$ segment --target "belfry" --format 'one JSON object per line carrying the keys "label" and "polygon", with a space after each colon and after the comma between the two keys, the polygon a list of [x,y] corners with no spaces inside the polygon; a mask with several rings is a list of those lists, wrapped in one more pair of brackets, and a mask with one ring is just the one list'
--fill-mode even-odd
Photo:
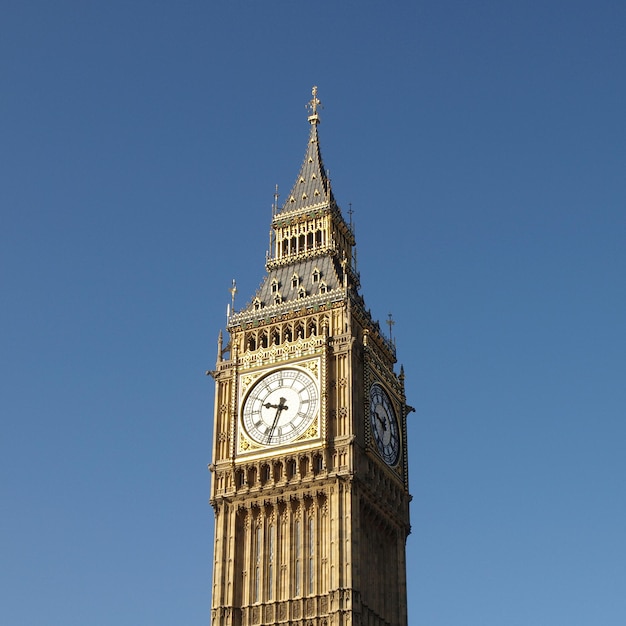
{"label": "belfry", "polygon": [[294,184],[282,207],[274,206],[264,280],[247,305],[239,310],[229,309],[226,340],[220,332],[216,367],[211,373],[215,381],[211,500],[215,516],[214,558],[211,626],[293,625],[310,626],[407,626],[406,568],[406,540],[410,531],[406,420],[411,408],[406,404],[403,369],[395,373],[396,350],[391,338],[385,336],[365,305],[356,268],[354,234],[336,202],[321,155],[318,133],[320,103],[314,86],[308,119],[310,130],[304,158]]}

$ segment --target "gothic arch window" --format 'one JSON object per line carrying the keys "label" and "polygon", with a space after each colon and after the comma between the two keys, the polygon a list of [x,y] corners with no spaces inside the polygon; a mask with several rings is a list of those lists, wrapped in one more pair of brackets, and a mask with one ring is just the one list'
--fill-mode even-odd
{"label": "gothic arch window", "polygon": [[262,303],[260,299],[259,298],[255,298],[253,302],[253,306],[254,310],[260,310],[262,307]]}
{"label": "gothic arch window", "polygon": [[313,283],[315,283],[319,282],[321,277],[321,273],[319,269],[317,268],[313,269],[312,278]]}
{"label": "gothic arch window", "polygon": [[316,336],[317,334],[317,325],[316,321],[311,321],[309,324],[309,336]]}
{"label": "gothic arch window", "polygon": [[248,350],[252,351],[256,350],[256,341],[255,337],[251,335],[248,339],[247,346]]}
{"label": "gothic arch window", "polygon": [[319,286],[319,290],[320,294],[324,294],[329,290],[325,281],[322,281]]}
{"label": "gothic arch window", "polygon": [[280,335],[279,331],[276,329],[272,331],[272,345],[279,345],[280,343]]}
{"label": "gothic arch window", "polygon": [[283,334],[283,338],[285,342],[288,342],[292,341],[292,332],[290,327],[286,327],[284,330]]}
{"label": "gothic arch window", "polygon": [[268,337],[267,332],[263,332],[261,335],[260,343],[261,347],[266,348],[268,347]]}
{"label": "gothic arch window", "polygon": [[314,234],[311,232],[309,232],[307,236],[307,249],[311,250],[314,246]]}
{"label": "gothic arch window", "polygon": [[299,246],[299,250],[300,252],[304,251],[305,247],[305,235],[303,234],[301,235],[300,235],[298,240]]}
{"label": "gothic arch window", "polygon": [[276,462],[274,463],[273,464],[273,478],[275,482],[279,482],[282,478],[283,472],[283,464],[280,462]]}
{"label": "gothic arch window", "polygon": [[304,329],[303,325],[300,321],[296,326],[296,337],[297,339],[304,338]]}
{"label": "gothic arch window", "polygon": [[282,296],[281,298],[280,294],[276,294],[273,301],[275,305],[278,305],[282,303]]}
{"label": "gothic arch window", "polygon": [[255,467],[253,467],[248,469],[248,471],[247,482],[249,486],[254,486],[256,483],[257,472]]}
{"label": "gothic arch window", "polygon": [[244,472],[241,468],[236,471],[235,478],[235,484],[236,488],[240,488],[243,487],[244,483]]}
{"label": "gothic arch window", "polygon": [[300,284],[300,279],[297,273],[294,273],[292,277],[292,288],[297,288]]}
{"label": "gothic arch window", "polygon": [[279,287],[279,283],[277,279],[275,277],[271,282],[271,290],[274,294],[278,293]]}
{"label": "gothic arch window", "polygon": [[298,298],[301,299],[306,297],[306,290],[302,286],[298,291]]}
{"label": "gothic arch window", "polygon": [[321,230],[317,230],[315,234],[315,242],[317,247],[320,247],[322,244],[322,232]]}

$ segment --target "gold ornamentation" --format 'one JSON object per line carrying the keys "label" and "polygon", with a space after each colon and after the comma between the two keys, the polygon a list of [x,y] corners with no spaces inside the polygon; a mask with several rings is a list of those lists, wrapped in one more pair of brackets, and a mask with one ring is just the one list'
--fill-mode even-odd
{"label": "gold ornamentation", "polygon": [[317,419],[314,424],[312,424],[310,428],[297,440],[299,441],[314,438],[317,436],[318,432],[318,426]]}
{"label": "gold ornamentation", "polygon": [[249,451],[256,450],[260,449],[260,446],[252,442],[248,439],[240,432],[240,438],[239,449],[242,451]]}
{"label": "gold ornamentation", "polygon": [[242,392],[246,392],[245,391],[253,381],[254,381],[255,377],[250,375],[246,375],[241,377],[241,382]]}
{"label": "gold ornamentation", "polygon": [[312,114],[308,118],[310,122],[319,121],[317,110],[319,106],[321,109],[321,101],[317,97],[318,90],[317,86],[312,86],[312,98],[306,106]]}

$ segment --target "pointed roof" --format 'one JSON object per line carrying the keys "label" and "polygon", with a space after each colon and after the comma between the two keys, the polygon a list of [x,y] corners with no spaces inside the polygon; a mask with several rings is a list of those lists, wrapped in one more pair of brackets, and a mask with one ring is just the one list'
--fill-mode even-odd
{"label": "pointed roof", "polygon": [[311,125],[308,146],[298,176],[283,206],[278,213],[281,214],[293,212],[323,205],[329,206],[335,203],[326,169],[323,164],[319,142],[317,129],[320,119],[317,110],[321,103],[317,98],[317,87],[313,87],[312,93],[313,97],[308,106],[311,112],[308,120]]}

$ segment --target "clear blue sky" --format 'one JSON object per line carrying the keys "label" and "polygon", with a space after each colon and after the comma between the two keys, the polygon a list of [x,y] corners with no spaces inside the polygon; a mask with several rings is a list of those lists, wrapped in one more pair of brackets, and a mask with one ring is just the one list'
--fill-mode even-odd
{"label": "clear blue sky", "polygon": [[400,362],[404,364],[411,414],[409,450],[413,532],[408,540],[410,623],[416,626],[623,626],[626,622],[626,78],[626,3],[620,0],[383,2],[3,1],[0,28],[0,503],[0,622],[9,626],[207,625],[209,620],[213,525],[208,503],[213,384],[203,373],[213,367],[233,277],[237,279],[240,306],[252,296],[263,275],[275,183],[285,196],[297,174],[308,137],[305,104],[315,83],[322,101],[321,147],[339,203],[353,208],[365,302],[382,322],[392,312]]}

